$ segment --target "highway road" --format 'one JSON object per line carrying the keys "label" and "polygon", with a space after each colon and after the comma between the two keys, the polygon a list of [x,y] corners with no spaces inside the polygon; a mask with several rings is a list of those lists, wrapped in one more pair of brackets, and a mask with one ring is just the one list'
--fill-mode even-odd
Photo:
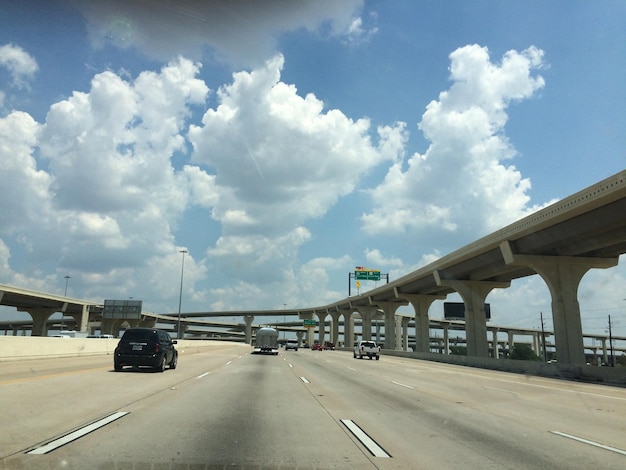
{"label": "highway road", "polygon": [[626,468],[626,389],[532,377],[387,356],[378,361],[354,359],[351,353],[340,351],[281,351],[278,356],[251,355],[249,345],[223,343],[196,354],[181,354],[178,368],[163,373],[143,371],[113,372],[112,356],[8,362],[0,362],[0,469],[29,468],[139,468],[370,469],[443,469],[450,468],[511,469]]}

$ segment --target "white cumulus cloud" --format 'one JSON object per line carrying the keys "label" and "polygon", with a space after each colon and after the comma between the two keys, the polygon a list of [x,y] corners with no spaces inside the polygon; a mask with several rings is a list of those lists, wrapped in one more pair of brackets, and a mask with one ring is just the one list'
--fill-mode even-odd
{"label": "white cumulus cloud", "polygon": [[407,161],[397,162],[391,166],[382,184],[371,190],[374,209],[362,216],[363,227],[369,234],[400,233],[423,236],[422,242],[432,246],[435,237],[462,231],[465,242],[494,230],[521,217],[534,208],[528,208],[530,183],[509,161],[517,153],[503,131],[508,117],[505,111],[511,102],[531,98],[544,86],[544,80],[535,72],[544,65],[542,51],[533,46],[521,52],[509,50],[497,64],[492,61],[488,49],[477,45],[469,45],[455,50],[450,56],[450,77],[452,84],[448,90],[441,92],[438,99],[428,104],[418,127],[431,143],[425,153],[411,155]]}

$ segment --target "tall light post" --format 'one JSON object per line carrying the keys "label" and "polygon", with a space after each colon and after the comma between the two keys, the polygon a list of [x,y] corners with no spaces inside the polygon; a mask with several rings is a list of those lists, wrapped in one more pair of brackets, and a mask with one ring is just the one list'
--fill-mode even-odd
{"label": "tall light post", "polygon": [[178,252],[182,253],[181,277],[180,283],[179,304],[178,312],[177,329],[177,339],[181,339],[181,317],[182,295],[183,284],[184,266],[184,258],[186,253],[188,253],[187,249],[183,249]]}
{"label": "tall light post", "polygon": [[[65,275],[64,277],[66,281],[65,283],[65,287],[64,296],[67,297],[68,282],[71,277],[69,275]],[[64,319],[64,313],[62,310],[61,315],[61,328],[60,326],[61,331],[63,331],[64,325],[63,321]]]}

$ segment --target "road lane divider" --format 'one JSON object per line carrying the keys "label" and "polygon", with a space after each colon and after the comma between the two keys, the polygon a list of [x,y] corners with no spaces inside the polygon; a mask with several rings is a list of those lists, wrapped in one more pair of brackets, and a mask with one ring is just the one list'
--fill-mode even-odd
{"label": "road lane divider", "polygon": [[209,375],[210,373],[211,372],[206,372],[196,377],[198,379],[204,378],[205,377]]}
{"label": "road lane divider", "polygon": [[394,381],[392,381],[392,384],[400,386],[406,388],[414,390],[415,388],[412,386],[398,382]]}
{"label": "road lane divider", "polygon": [[626,456],[626,450],[621,449],[609,446],[593,441],[576,436],[561,432],[557,431],[549,431],[556,435],[574,440],[583,443],[594,446],[599,448],[617,453]]}
{"label": "road lane divider", "polygon": [[374,457],[391,458],[391,455],[389,454],[380,446],[364,431],[355,423],[351,420],[347,419],[340,419],[341,423],[359,440]]}
{"label": "road lane divider", "polygon": [[130,413],[128,412],[116,412],[106,417],[94,422],[68,434],[29,451],[25,454],[36,455],[40,455],[49,453],[60,447],[78,439],[124,416]]}
{"label": "road lane divider", "polygon": [[303,383],[307,384],[311,383],[306,379],[306,377],[301,376],[300,379]]}

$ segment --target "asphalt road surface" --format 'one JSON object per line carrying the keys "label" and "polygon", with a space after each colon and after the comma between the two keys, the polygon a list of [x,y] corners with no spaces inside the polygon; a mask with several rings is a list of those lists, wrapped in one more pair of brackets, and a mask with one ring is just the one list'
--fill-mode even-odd
{"label": "asphalt road surface", "polygon": [[382,355],[380,361],[354,359],[351,353],[339,351],[281,351],[278,356],[251,355],[249,346],[222,342],[197,355],[181,353],[178,368],[161,373],[144,370],[114,373],[112,356],[8,362],[0,362],[0,469],[62,468],[133,469],[201,468],[308,469],[437,469],[460,468],[493,469],[622,469],[626,468],[626,389],[524,376]]}

